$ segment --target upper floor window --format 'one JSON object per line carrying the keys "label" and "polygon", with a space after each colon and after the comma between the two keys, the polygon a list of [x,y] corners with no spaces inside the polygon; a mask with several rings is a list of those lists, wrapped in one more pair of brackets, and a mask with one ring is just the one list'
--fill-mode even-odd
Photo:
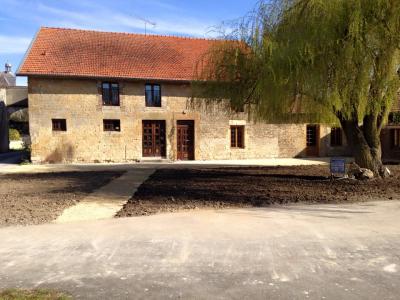
{"label": "upper floor window", "polygon": [[336,127],[331,129],[331,146],[334,147],[342,146],[343,144],[343,137],[342,130],[340,127]]}
{"label": "upper floor window", "polygon": [[243,103],[234,103],[230,102],[230,107],[233,112],[237,113],[241,113],[245,112],[245,107]]}
{"label": "upper floor window", "polygon": [[103,105],[108,106],[120,106],[119,84],[117,83],[103,82],[102,85],[102,97]]}
{"label": "upper floor window", "polygon": [[392,147],[395,148],[400,148],[400,129],[393,129],[391,130],[392,140]]}
{"label": "upper floor window", "polygon": [[231,148],[244,148],[244,138],[245,126],[231,126],[230,130],[231,132]]}
{"label": "upper floor window", "polygon": [[67,130],[66,119],[52,119],[52,130],[55,131],[65,131]]}
{"label": "upper floor window", "polygon": [[145,96],[146,106],[149,107],[161,107],[161,86],[157,84],[146,84],[145,87]]}

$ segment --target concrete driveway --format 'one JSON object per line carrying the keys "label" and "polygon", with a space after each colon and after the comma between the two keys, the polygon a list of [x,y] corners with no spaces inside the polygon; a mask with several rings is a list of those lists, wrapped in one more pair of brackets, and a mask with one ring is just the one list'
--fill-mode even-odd
{"label": "concrete driveway", "polygon": [[0,228],[0,288],[21,287],[27,288],[40,287],[53,288],[68,291],[79,299],[241,299],[398,299],[400,294],[400,201],[348,205],[298,206],[258,209],[240,209],[217,211],[197,211],[144,217],[69,224],[57,224],[19,228]]}

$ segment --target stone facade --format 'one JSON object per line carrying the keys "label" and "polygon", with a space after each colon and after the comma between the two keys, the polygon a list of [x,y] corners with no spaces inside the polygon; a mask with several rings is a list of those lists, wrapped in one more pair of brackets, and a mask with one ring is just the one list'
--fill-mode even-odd
{"label": "stone facade", "polygon": [[[32,146],[32,161],[37,162],[121,162],[142,160],[142,120],[166,120],[167,153],[166,158],[172,160],[177,159],[177,142],[176,125],[178,120],[193,120],[195,125],[195,160],[256,159],[286,157],[305,157],[306,141],[306,124],[267,124],[250,122],[245,113],[231,113],[223,104],[205,108],[191,105],[189,100],[191,93],[189,84],[173,83],[162,83],[162,107],[146,107],[144,92],[145,82],[133,81],[120,82],[120,106],[102,106],[101,81],[85,79],[62,79],[29,77],[29,115]],[[230,148],[230,125],[245,125],[245,149]],[[103,119],[118,119],[121,123],[121,132],[104,132],[103,127]],[[67,119],[67,132],[52,131],[52,119]],[[330,148],[321,144],[321,155],[329,154]],[[321,125],[321,136],[328,135],[329,128]]]}

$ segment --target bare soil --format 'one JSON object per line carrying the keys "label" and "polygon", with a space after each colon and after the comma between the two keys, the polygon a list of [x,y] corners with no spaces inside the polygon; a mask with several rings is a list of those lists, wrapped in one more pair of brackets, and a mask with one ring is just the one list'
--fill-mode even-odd
{"label": "bare soil", "polygon": [[90,193],[111,181],[113,179],[121,176],[123,172],[61,172],[56,173],[19,174],[5,175],[0,176],[0,226],[19,225],[28,225],[45,223],[53,221],[61,214],[64,209],[74,205]]}
{"label": "bare soil", "polygon": [[202,169],[161,169],[157,171],[145,182],[141,185],[135,194],[116,216],[120,217],[148,215],[163,212],[170,212],[188,209],[207,208],[216,209],[234,207],[257,207],[293,203],[341,203],[376,200],[400,199],[400,166],[389,166],[394,176],[387,179],[376,179],[368,181],[360,181],[348,179],[342,180],[330,180],[329,166],[298,166],[296,167],[241,167]]}

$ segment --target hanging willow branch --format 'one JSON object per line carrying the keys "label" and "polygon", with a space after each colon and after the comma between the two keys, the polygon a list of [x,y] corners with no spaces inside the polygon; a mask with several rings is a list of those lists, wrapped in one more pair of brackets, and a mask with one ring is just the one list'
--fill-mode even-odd
{"label": "hanging willow branch", "polygon": [[224,28],[224,38],[228,41],[216,43],[215,48],[207,54],[197,68],[197,80],[193,83],[194,97],[203,98],[206,103],[229,100],[234,108],[248,104],[249,112],[254,119],[278,122],[302,122],[306,121],[323,122],[339,122],[338,115],[344,120],[363,120],[367,115],[376,114],[380,129],[385,123],[400,86],[398,74],[400,37],[400,1],[390,0],[275,0],[258,2],[257,8],[242,19],[228,24],[229,32]]}

